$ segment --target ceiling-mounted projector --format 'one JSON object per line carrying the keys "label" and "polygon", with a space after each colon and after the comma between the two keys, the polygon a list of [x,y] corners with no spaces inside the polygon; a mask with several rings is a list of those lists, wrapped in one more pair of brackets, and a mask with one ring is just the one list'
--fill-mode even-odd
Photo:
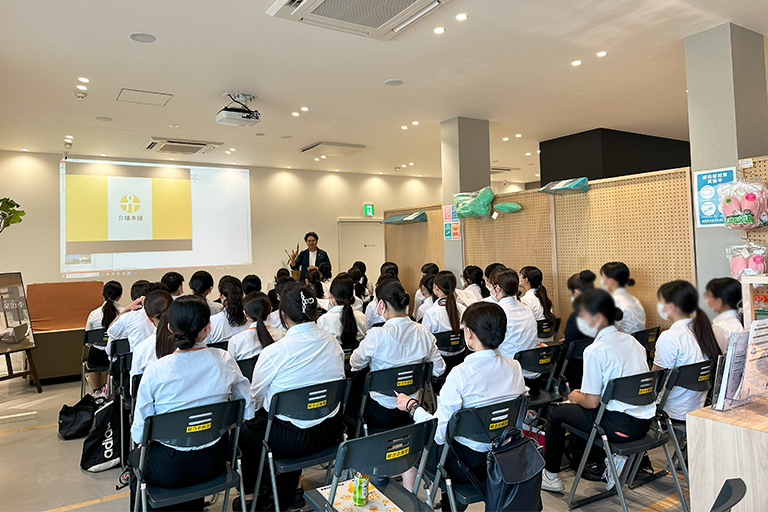
{"label": "ceiling-mounted projector", "polygon": [[248,107],[248,103],[253,100],[256,96],[240,93],[225,93],[225,96],[229,98],[231,102],[216,114],[216,122],[220,124],[247,127],[257,124],[260,120],[260,114],[257,110],[253,110]]}

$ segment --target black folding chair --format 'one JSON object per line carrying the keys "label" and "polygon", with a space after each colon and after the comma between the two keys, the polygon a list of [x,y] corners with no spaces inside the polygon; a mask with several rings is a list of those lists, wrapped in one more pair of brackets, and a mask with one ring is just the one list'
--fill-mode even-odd
{"label": "black folding chair", "polygon": [[[662,385],[666,370],[660,370],[610,380],[601,398],[600,406],[591,431],[588,433],[564,423],[563,427],[578,436],[588,441],[573,483],[567,502],[570,509],[577,508],[618,493],[623,512],[627,512],[627,508],[622,490],[628,479],[630,471],[624,471],[624,477],[619,476],[612,455],[615,454],[629,457],[624,468],[632,468],[636,460],[642,457],[643,453],[657,447],[663,447],[684,512],[688,511],[679,481],[666,445],[670,439],[670,434],[651,429],[643,439],[623,443],[609,442],[606,433],[601,424],[608,404],[613,400],[635,406],[647,406],[655,403]],[[575,493],[582,474],[588,460],[591,446],[600,446],[601,443],[606,455],[609,470],[615,484],[612,489],[574,502]]]}
{"label": "black folding chair", "polygon": [[205,344],[209,347],[221,349],[225,351],[227,351],[228,347],[228,341],[230,340],[225,340],[223,341],[212,343]]}
{"label": "black folding chair", "polygon": [[583,360],[584,350],[595,340],[591,339],[585,339],[581,340],[575,340],[568,345],[564,356],[562,365],[554,386],[555,390],[560,390],[563,385],[565,385],[566,392],[570,395],[571,388],[566,376],[567,367],[572,360]]}
{"label": "black folding chair", "polygon": [[442,375],[431,379],[432,390],[436,395],[444,383],[447,376],[452,369],[463,362],[467,354],[467,350],[463,330],[456,334],[451,331],[438,333],[434,334],[436,341],[436,345],[446,364],[446,369]]}
{"label": "black folding chair", "polygon": [[369,430],[364,418],[364,413],[367,400],[371,399],[369,395],[371,391],[394,397],[394,393],[401,393],[409,395],[420,391],[422,405],[425,399],[426,391],[431,381],[432,367],[432,362],[424,362],[405,365],[398,367],[370,372],[366,377],[357,422],[355,437],[360,437],[361,428],[365,436],[369,435]]}
{"label": "black folding chair", "polygon": [[563,397],[553,388],[554,378],[558,359],[562,346],[558,344],[520,351],[515,354],[514,359],[519,362],[523,370],[533,373],[548,374],[545,387],[532,395],[529,407],[534,408],[539,408],[557,402],[563,401]]}
{"label": "black folding chair", "polygon": [[113,386],[119,396],[120,418],[120,439],[121,445],[120,455],[121,465],[124,469],[126,465],[126,459],[125,454],[130,443],[129,438],[130,436],[125,427],[125,410],[132,411],[132,402],[130,390],[130,371],[132,360],[132,356],[130,344],[128,339],[113,340],[111,347],[111,353],[115,358],[111,363],[111,369],[112,379],[118,384]]}
{"label": "black folding chair", "polygon": [[133,398],[131,401],[131,422],[135,411],[136,399],[137,395],[138,397],[138,392],[139,386],[143,376],[143,374],[136,374],[131,379],[131,395]]}
{"label": "black folding chair", "polygon": [[[424,476],[425,484],[425,493],[429,496],[433,496],[437,489],[444,482],[443,486],[448,496],[452,512],[456,512],[456,501],[465,506],[483,501],[484,497],[477,490],[472,483],[453,485],[451,478],[445,469],[447,459],[451,450],[450,445],[456,437],[460,437],[483,443],[491,443],[503,433],[508,426],[514,426],[521,429],[528,407],[529,396],[524,394],[515,399],[475,408],[464,408],[454,412],[449,421],[446,434],[446,441],[439,456],[437,470],[434,475],[426,471]],[[428,482],[433,480],[430,493]]]}
{"label": "black folding chair", "polygon": [[437,419],[430,420],[402,427],[361,438],[345,441],[338,448],[328,500],[316,489],[306,491],[305,497],[314,510],[330,512],[336,510],[332,505],[340,485],[340,480],[346,469],[377,477],[395,476],[403,473],[419,462],[417,476],[413,490],[407,490],[400,484],[391,479],[387,485],[377,486],[377,490],[389,499],[400,509],[411,512],[433,512],[428,495],[426,504],[418,498],[417,493],[426,463],[429,450],[433,442]]}
{"label": "black folding chair", "polygon": [[[225,491],[222,512],[226,512],[229,490],[233,487],[239,487],[242,510],[245,510],[244,490],[242,480],[242,470],[237,448],[245,407],[245,400],[241,399],[202,406],[146,417],[142,438],[139,467],[134,469],[142,499],[135,501],[134,512],[138,512],[140,502],[143,511],[147,512],[148,504],[155,508],[165,507],[194,500]],[[166,488],[154,486],[145,482],[143,474],[145,468],[148,445],[153,442],[161,442],[167,446],[185,448],[199,446],[214,442],[234,428],[235,431],[231,462],[226,462],[226,472],[213,480],[181,488]]]}
{"label": "black folding chair", "polygon": [[656,342],[659,336],[661,328],[657,327],[647,329],[633,333],[632,336],[645,348],[648,358],[649,367],[652,367]]}
{"label": "black folding chair", "polygon": [[237,360],[236,362],[243,376],[246,377],[249,382],[251,382],[255,366],[258,360],[259,356],[258,355],[247,359]]}
{"label": "black folding chair", "polygon": [[710,512],[730,512],[734,506],[741,502],[741,500],[745,497],[747,490],[745,482],[740,478],[736,478],[732,479],[727,479],[724,483],[722,488],[716,499]]}
{"label": "black folding chair", "polygon": [[538,338],[543,339],[547,339],[552,338],[559,329],[560,321],[562,319],[556,318],[552,321],[545,319],[537,321],[537,332]]}
{"label": "black folding chair", "polygon": [[[336,457],[336,445],[305,456],[291,459],[274,459],[269,442],[272,425],[276,416],[279,415],[297,420],[315,420],[329,415],[338,407],[338,414],[342,414],[349,388],[349,381],[345,379],[333,381],[304,387],[278,393],[271,399],[267,425],[255,488],[257,494],[259,490],[265,462],[268,461],[274,502],[276,512],[280,511],[276,477],[276,473],[285,473],[300,470],[325,463],[329,464],[326,476],[326,486],[330,478],[331,464]],[[255,511],[256,497],[251,504],[251,512]]]}
{"label": "black folding chair", "polygon": [[107,344],[108,338],[106,335],[106,329],[101,328],[97,329],[85,331],[83,335],[83,345],[81,355],[81,399],[85,393],[86,373],[107,372],[110,368],[107,366],[91,366],[87,360],[90,351],[95,349],[92,347],[102,347],[95,350],[104,350]]}

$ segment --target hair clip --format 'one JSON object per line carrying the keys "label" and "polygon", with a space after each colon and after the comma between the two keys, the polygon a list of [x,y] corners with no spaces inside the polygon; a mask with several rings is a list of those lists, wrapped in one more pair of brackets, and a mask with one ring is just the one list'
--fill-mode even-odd
{"label": "hair clip", "polygon": [[302,313],[306,315],[306,312],[307,306],[313,304],[315,300],[314,297],[305,297],[305,296],[302,290],[300,294],[302,301]]}

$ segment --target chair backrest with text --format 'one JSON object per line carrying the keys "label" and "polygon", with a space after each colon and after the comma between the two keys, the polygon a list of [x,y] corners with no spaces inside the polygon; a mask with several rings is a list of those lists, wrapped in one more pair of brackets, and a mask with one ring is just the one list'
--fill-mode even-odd
{"label": "chair backrest with text", "polygon": [[458,436],[482,443],[490,443],[505,431],[507,427],[521,428],[526,413],[529,397],[525,394],[517,398],[481,407],[463,408],[453,413],[447,428],[447,441],[452,442],[454,438]]}

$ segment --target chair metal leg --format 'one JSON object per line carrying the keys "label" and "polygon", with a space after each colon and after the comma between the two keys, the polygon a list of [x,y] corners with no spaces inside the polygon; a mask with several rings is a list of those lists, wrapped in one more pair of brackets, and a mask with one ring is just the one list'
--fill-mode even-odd
{"label": "chair metal leg", "polygon": [[679,496],[683,512],[688,512],[687,504],[675,469],[671,458],[670,454],[666,445],[662,445],[662,447],[669,465],[672,476],[677,492]]}
{"label": "chair metal leg", "polygon": [[85,368],[85,364],[84,361],[81,365],[81,391],[80,398],[84,398],[83,397],[85,393],[85,374],[86,376]]}
{"label": "chair metal leg", "polygon": [[133,512],[139,512],[140,508],[140,503],[142,502],[141,497],[141,492],[140,485],[141,485],[138,478],[138,475],[136,475],[137,481],[137,494],[134,498],[134,503]]}
{"label": "chair metal leg", "polygon": [[125,469],[126,466],[124,450],[125,443],[124,442],[124,438],[125,434],[124,429],[125,422],[124,421],[124,400],[123,395],[121,392],[119,404],[120,410],[120,430],[119,428],[120,436],[120,458],[121,468]]}
{"label": "chair metal leg", "polygon": [[226,512],[227,508],[228,499],[229,497],[230,490],[229,488],[225,490],[225,492],[223,502],[222,512]]}
{"label": "chair metal leg", "polygon": [[148,511],[147,498],[146,483],[142,483],[141,486],[141,494],[142,508],[143,512],[147,512]]}
{"label": "chair metal leg", "polygon": [[[241,460],[242,459],[238,458],[237,463],[238,472],[239,476],[239,485],[241,506],[241,510],[244,512],[246,511],[245,492],[244,488],[242,466]],[[226,507],[226,501],[225,504]]]}
{"label": "chair metal leg", "polygon": [[587,449],[585,450],[581,460],[571,489],[568,496],[567,503],[569,509],[572,508],[571,505],[575,496],[575,493],[582,474],[587,462],[589,455],[590,450],[593,445],[596,435],[596,431],[593,429],[590,434],[587,444]]}
{"label": "chair metal leg", "polygon": [[676,436],[670,419],[668,417],[666,421],[668,432],[672,439],[675,450],[675,453],[679,462],[687,485],[690,487],[690,481],[687,466],[684,459],[684,455]]}
{"label": "chair metal leg", "polygon": [[602,440],[608,461],[608,466],[611,474],[614,480],[614,487],[619,497],[623,512],[628,512],[626,504],[621,487],[621,481],[614,462],[607,436],[603,435]]}
{"label": "chair metal leg", "polygon": [[270,472],[271,482],[275,507],[275,512],[280,512],[279,498],[278,493],[275,470],[271,451],[268,455],[268,460]]}
{"label": "chair metal leg", "polygon": [[326,472],[326,476],[324,482],[325,486],[329,485],[331,479],[332,469],[336,461],[332,461],[328,463],[328,468]]}
{"label": "chair metal leg", "polygon": [[457,508],[453,491],[452,483],[450,478],[446,478],[445,483],[449,501],[451,509],[451,512],[457,512]]}
{"label": "chair metal leg", "polygon": [[255,487],[253,492],[254,496],[250,510],[250,512],[255,512],[255,508],[257,500],[259,496],[260,485],[263,473],[263,468],[265,463],[266,457],[266,447],[263,447],[260,459],[259,467],[256,480]]}
{"label": "chair metal leg", "polygon": [[627,477],[634,476],[634,469],[639,467],[642,460],[641,454],[632,454],[625,465],[625,470],[621,478],[620,486],[623,487],[627,481],[632,481]]}

